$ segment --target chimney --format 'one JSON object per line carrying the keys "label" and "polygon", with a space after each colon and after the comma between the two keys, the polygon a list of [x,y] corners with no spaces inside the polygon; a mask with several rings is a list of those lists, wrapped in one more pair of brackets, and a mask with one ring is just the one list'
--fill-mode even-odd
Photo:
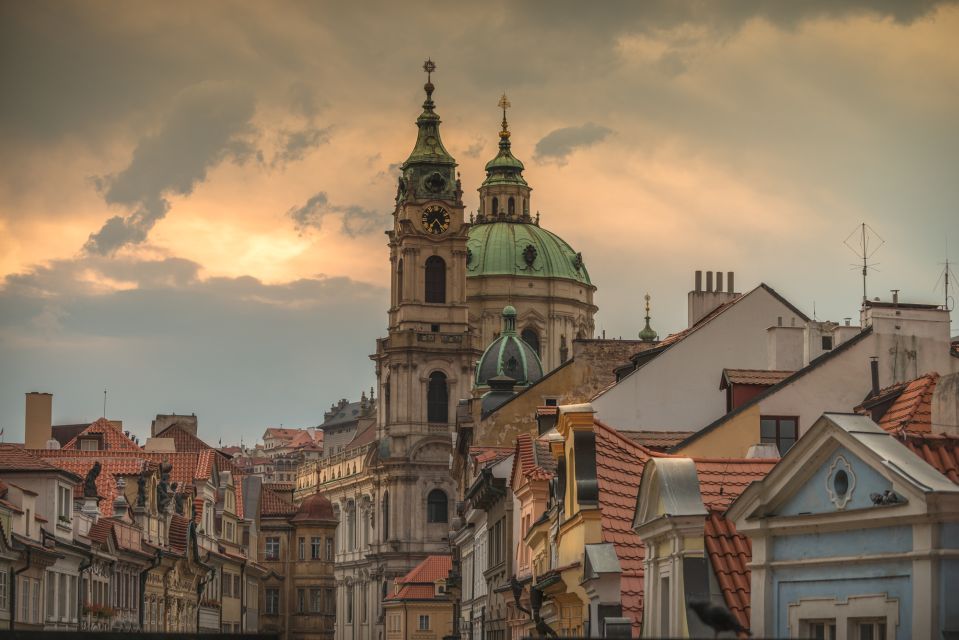
{"label": "chimney", "polygon": [[716,278],[715,289],[718,293],[723,291],[723,272],[717,271],[715,274]]}
{"label": "chimney", "polygon": [[878,396],[880,390],[878,357],[874,356],[870,358],[871,382],[872,387],[870,397],[874,397]]}
{"label": "chimney", "polygon": [[702,271],[698,269],[695,273],[695,292],[702,292]]}
{"label": "chimney", "polygon": [[727,293],[734,294],[734,272],[731,271],[727,273]]}
{"label": "chimney", "polygon": [[48,441],[52,439],[52,393],[30,392],[26,394],[24,446],[28,449],[45,449]]}
{"label": "chimney", "polygon": [[706,292],[713,292],[713,271],[706,271]]}
{"label": "chimney", "polygon": [[739,298],[740,294],[734,292],[733,273],[728,271],[727,290],[723,290],[723,271],[706,271],[705,290],[703,286],[703,274],[702,270],[695,270],[695,288],[688,293],[688,324],[690,328],[718,307]]}

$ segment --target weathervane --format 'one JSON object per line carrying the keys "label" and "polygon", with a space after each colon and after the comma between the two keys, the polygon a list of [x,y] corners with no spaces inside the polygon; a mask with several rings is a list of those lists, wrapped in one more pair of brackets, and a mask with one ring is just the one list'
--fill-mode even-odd
{"label": "weathervane", "polygon": [[[869,269],[877,270],[874,266],[880,263],[870,263],[868,262],[885,242],[867,223],[862,223],[845,239],[844,243],[854,254],[862,260],[861,269],[863,284],[863,304],[867,301],[866,279]],[[851,245],[849,240],[858,235],[859,237],[858,246]],[[861,266],[855,263],[854,268],[858,268]]]}

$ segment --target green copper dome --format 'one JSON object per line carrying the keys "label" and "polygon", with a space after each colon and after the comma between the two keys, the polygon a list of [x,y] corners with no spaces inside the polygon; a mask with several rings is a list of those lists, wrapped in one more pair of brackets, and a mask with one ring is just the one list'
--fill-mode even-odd
{"label": "green copper dome", "polygon": [[504,275],[570,279],[586,285],[592,285],[580,253],[575,252],[563,239],[533,223],[525,223],[509,221],[498,221],[472,225],[469,230],[467,265],[467,277],[474,277],[494,275]]}
{"label": "green copper dome", "polygon": [[543,376],[542,364],[537,354],[516,332],[515,328],[517,311],[513,306],[506,306],[502,312],[503,324],[502,333],[487,348],[477,365],[475,381],[476,387],[489,386],[491,380],[504,376],[515,381],[515,386],[530,386]]}

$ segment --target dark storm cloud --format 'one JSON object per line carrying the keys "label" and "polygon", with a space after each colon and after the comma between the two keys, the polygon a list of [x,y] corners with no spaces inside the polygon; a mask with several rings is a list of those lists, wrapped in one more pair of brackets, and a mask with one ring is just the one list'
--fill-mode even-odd
{"label": "dark storm cloud", "polygon": [[215,83],[204,83],[185,91],[157,133],[143,138],[135,149],[129,166],[119,173],[98,178],[96,182],[107,203],[132,209],[128,215],[111,217],[99,231],[91,235],[84,248],[90,254],[109,255],[124,245],[142,243],[157,221],[164,218],[170,207],[167,195],[190,195],[198,183],[204,181],[208,171],[227,158],[241,164],[257,154],[256,147],[246,138],[251,132],[250,121],[254,113],[254,100],[251,92],[237,87]]}
{"label": "dark storm cloud", "polygon": [[341,228],[344,233],[351,237],[369,233],[382,228],[386,215],[355,205],[336,205],[329,202],[327,194],[321,191],[312,196],[301,206],[289,209],[286,215],[293,220],[295,228],[302,233],[312,229],[317,229],[321,228],[325,218],[330,215],[339,215],[341,219]]}
{"label": "dark storm cloud", "polygon": [[280,141],[279,148],[271,162],[271,167],[283,167],[292,162],[302,160],[309,152],[330,141],[330,128],[307,127],[297,130],[285,130],[280,133]]}
{"label": "dark storm cloud", "polygon": [[613,131],[603,126],[588,122],[579,126],[572,126],[553,130],[545,136],[536,144],[533,158],[539,162],[553,162],[564,165],[569,156],[577,149],[591,146],[605,139]]}
{"label": "dark storm cloud", "polygon": [[[221,432],[233,439],[258,437],[264,426],[281,421],[303,427],[315,424],[332,397],[357,396],[373,382],[373,371],[366,357],[379,330],[387,297],[384,290],[343,277],[312,277],[271,285],[251,277],[200,279],[196,263],[176,258],[153,261],[88,256],[75,260],[56,261],[0,282],[0,405],[9,440],[22,422],[23,391],[41,388],[55,393],[55,420],[66,406],[72,415],[91,420],[99,415],[97,405],[86,398],[102,398],[103,387],[110,387],[110,414],[123,417],[126,426],[143,435],[153,414],[175,410],[198,413],[206,436]],[[136,286],[129,290],[103,291],[90,286],[93,278],[120,281]]]}

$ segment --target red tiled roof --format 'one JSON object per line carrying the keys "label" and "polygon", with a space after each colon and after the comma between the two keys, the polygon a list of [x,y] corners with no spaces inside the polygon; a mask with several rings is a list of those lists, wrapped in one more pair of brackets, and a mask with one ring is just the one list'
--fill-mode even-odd
{"label": "red tiled roof", "polygon": [[728,368],[723,370],[722,381],[719,389],[724,389],[730,384],[739,384],[769,386],[780,382],[794,373],[794,371],[774,370],[740,369],[734,369]]}
{"label": "red tiled roof", "polygon": [[157,438],[173,438],[175,451],[180,452],[198,452],[213,448],[191,432],[178,423],[175,423],[153,436]]}
{"label": "red tiled roof", "polygon": [[515,448],[511,447],[477,446],[470,448],[469,454],[478,465],[483,466],[490,464],[494,464],[503,460],[513,454]]}
{"label": "red tiled roof", "polygon": [[264,486],[261,493],[260,512],[260,516],[291,516],[296,513],[297,507],[291,502],[282,497],[280,494]]}
{"label": "red tiled roof", "polygon": [[233,478],[235,501],[235,511],[238,518],[244,518],[244,510],[242,490],[242,477],[235,474]]}
{"label": "red tiled roof", "polygon": [[729,506],[753,482],[761,480],[769,473],[779,460],[775,459],[718,459],[700,458],[694,459],[703,502],[709,512],[705,524],[705,544],[715,574],[727,606],[743,627],[749,628],[750,586],[750,572],[747,566],[751,558],[751,547],[748,539],[738,533],[733,524],[722,515]]}
{"label": "red tiled roof", "polygon": [[639,536],[633,531],[632,526],[639,484],[646,461],[659,454],[637,444],[597,420],[593,422],[596,439],[596,468],[599,491],[603,541],[614,545],[621,568],[621,597],[623,613],[632,619],[634,633],[640,633],[643,609],[643,564],[645,548]]}
{"label": "red tiled roof", "polygon": [[748,628],[750,623],[750,583],[751,575],[747,565],[751,559],[751,546],[749,540],[737,532],[733,524],[717,512],[711,509],[705,523],[705,546],[727,607],[733,614],[744,628]]}
{"label": "red tiled roof", "polygon": [[[555,461],[549,453],[547,444],[534,440],[530,434],[521,434],[517,437],[514,452],[513,470],[520,464],[520,474],[532,481],[539,480],[549,480],[553,477],[555,470]],[[509,475],[512,480],[513,472]]]}
{"label": "red tiled roof", "polygon": [[447,555],[431,555],[422,561],[401,579],[396,580],[396,585],[404,585],[393,595],[389,596],[386,600],[416,599],[420,600],[436,598],[435,587],[435,582],[445,579],[449,576],[452,565],[451,557]]}
{"label": "red tiled roof", "polygon": [[959,437],[939,434],[913,433],[902,433],[898,438],[906,447],[939,471],[954,483],[959,484]]}
{"label": "red tiled roof", "polygon": [[678,444],[690,436],[693,432],[675,431],[620,430],[619,433],[640,445],[656,451],[664,451]]}
{"label": "red tiled roof", "polygon": [[8,444],[0,444],[0,472],[35,471],[58,471],[58,468],[43,460],[33,452],[24,449],[20,447]]}
{"label": "red tiled roof", "polygon": [[131,450],[138,451],[142,449],[128,437],[124,434],[122,430],[110,421],[104,418],[100,418],[91,424],[79,434],[62,447],[65,449],[79,449],[78,440],[84,436],[98,434],[102,437],[104,450]]}
{"label": "red tiled roof", "polygon": [[177,514],[172,514],[169,526],[169,546],[174,552],[183,553],[187,550],[188,542],[188,538],[189,520]]}
{"label": "red tiled roof", "polygon": [[888,431],[904,431],[930,433],[932,429],[931,423],[932,419],[931,402],[939,377],[938,373],[932,372],[908,382],[896,399],[880,419],[879,424],[882,428]]}
{"label": "red tiled roof", "polygon": [[291,440],[301,431],[300,429],[280,428],[267,428],[263,438],[271,437],[286,440]]}
{"label": "red tiled roof", "polygon": [[[142,457],[96,457],[92,456],[76,457],[77,450],[60,450],[66,454],[74,454],[70,456],[58,456],[44,458],[51,464],[84,478],[97,461],[101,463],[101,470],[95,481],[98,495],[102,498],[99,504],[101,515],[108,517],[114,515],[113,504],[118,494],[116,476],[130,477],[138,475],[142,470],[145,464],[150,464]],[[74,496],[83,496],[84,481],[80,480],[74,486]]]}

